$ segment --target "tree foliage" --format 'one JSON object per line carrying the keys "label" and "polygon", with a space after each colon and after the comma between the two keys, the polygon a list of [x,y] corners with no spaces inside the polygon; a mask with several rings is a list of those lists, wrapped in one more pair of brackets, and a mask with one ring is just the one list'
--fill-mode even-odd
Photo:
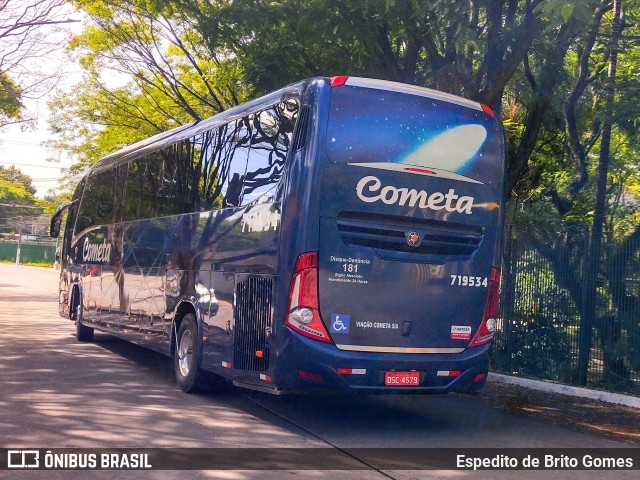
{"label": "tree foliage", "polygon": [[35,191],[33,187],[31,178],[13,166],[6,168],[0,165],[0,233],[6,233],[15,229],[21,216],[30,216],[41,213],[41,209],[38,200],[34,197]]}
{"label": "tree foliage", "polygon": [[36,188],[33,186],[31,177],[21,172],[22,171],[13,165],[7,167],[0,165],[0,179],[5,180],[12,183],[21,184],[23,188],[26,192],[32,196],[36,195]]}
{"label": "tree foliage", "polygon": [[[58,69],[50,70],[43,67],[43,59],[60,46],[51,40],[51,31],[46,32],[44,28],[71,22],[68,16],[70,12],[66,0],[1,0],[0,5],[0,128],[5,125],[23,121],[24,99],[38,97],[51,91],[59,74]],[[38,62],[38,68],[33,64]]]}
{"label": "tree foliage", "polygon": [[[586,0],[572,6],[556,0],[445,2],[420,2],[416,0],[323,0],[266,2],[257,0],[217,1],[187,0],[123,0],[107,2],[100,0],[78,0],[74,3],[92,18],[82,35],[75,38],[71,46],[81,53],[87,77],[78,91],[55,104],[61,114],[54,123],[54,131],[81,131],[74,141],[58,144],[77,153],[92,151],[90,163],[107,151],[154,132],[228,108],[250,95],[261,94],[305,77],[338,74],[361,75],[413,83],[460,94],[490,105],[500,113],[506,98],[516,99],[522,121],[516,135],[509,135],[508,191],[518,190],[527,175],[530,161],[559,86],[564,79],[564,63],[576,37],[593,25],[594,11],[602,5],[596,0]],[[107,71],[117,72],[130,80],[119,89],[109,86],[105,80]],[[73,117],[84,124],[72,129],[66,126]],[[108,146],[98,137],[109,129]],[[112,132],[121,126],[127,131]]]}
{"label": "tree foliage", "polygon": [[132,0],[113,2],[78,0],[75,5],[85,11],[90,20],[83,32],[72,40],[70,48],[78,54],[80,63],[84,68],[84,81],[72,93],[60,97],[52,103],[54,114],[50,129],[60,137],[54,146],[64,149],[81,158],[81,166],[93,164],[97,159],[125,145],[176,126],[200,120],[247,100],[251,89],[244,84],[241,67],[229,52],[209,50],[201,35],[187,22],[181,22],[174,5]]}

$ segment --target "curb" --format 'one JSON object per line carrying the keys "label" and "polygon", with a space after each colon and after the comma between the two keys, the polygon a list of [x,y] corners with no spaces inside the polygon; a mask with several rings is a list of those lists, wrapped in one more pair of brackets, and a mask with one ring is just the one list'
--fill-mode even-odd
{"label": "curb", "polygon": [[513,384],[537,390],[596,400],[609,403],[623,405],[635,408],[640,409],[640,397],[633,396],[578,387],[525,378],[516,377],[490,372],[486,381],[501,383]]}

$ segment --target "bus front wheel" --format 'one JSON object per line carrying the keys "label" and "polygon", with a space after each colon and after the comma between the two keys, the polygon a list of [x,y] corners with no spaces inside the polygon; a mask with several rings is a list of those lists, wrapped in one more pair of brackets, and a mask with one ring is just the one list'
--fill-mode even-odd
{"label": "bus front wheel", "polygon": [[94,335],[94,329],[86,326],[82,324],[83,308],[77,290],[73,296],[73,316],[70,318],[75,319],[76,333],[76,339],[81,342],[92,342]]}
{"label": "bus front wheel", "polygon": [[181,390],[187,393],[191,393],[199,391],[203,388],[204,382],[204,375],[200,368],[199,363],[201,343],[199,342],[197,325],[195,315],[191,313],[184,316],[177,333],[174,356],[174,366],[177,383]]}
{"label": "bus front wheel", "polygon": [[94,334],[94,329],[86,326],[81,323],[81,319],[77,317],[76,322],[76,339],[81,342],[92,342]]}

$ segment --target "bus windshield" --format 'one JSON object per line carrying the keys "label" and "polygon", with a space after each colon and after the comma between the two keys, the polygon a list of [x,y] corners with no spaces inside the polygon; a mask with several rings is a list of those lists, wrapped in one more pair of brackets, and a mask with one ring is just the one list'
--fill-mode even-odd
{"label": "bus windshield", "polygon": [[484,113],[480,105],[475,109],[453,104],[440,99],[391,91],[348,86],[332,89],[326,147],[327,154],[333,163],[361,164],[386,162],[391,167],[415,167],[455,173],[485,184],[496,185],[502,179],[501,163],[495,160],[502,155],[501,133],[497,122],[490,116]]}

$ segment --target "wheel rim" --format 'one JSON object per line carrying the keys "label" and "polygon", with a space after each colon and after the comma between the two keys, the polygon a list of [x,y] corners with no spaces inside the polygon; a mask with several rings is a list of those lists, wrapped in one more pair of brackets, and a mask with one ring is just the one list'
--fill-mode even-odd
{"label": "wheel rim", "polygon": [[180,373],[184,378],[188,375],[191,369],[191,365],[193,354],[193,338],[191,330],[186,330],[180,339],[178,350],[178,364]]}

